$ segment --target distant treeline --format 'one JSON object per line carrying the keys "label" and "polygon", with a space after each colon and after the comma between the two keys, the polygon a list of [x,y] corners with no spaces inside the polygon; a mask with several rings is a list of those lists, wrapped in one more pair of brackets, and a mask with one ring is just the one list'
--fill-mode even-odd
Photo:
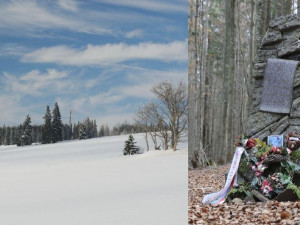
{"label": "distant treeline", "polygon": [[44,118],[44,125],[31,125],[31,117],[27,115],[23,124],[16,126],[7,126],[3,125],[0,129],[0,145],[19,145],[17,146],[29,145],[33,143],[43,143],[41,144],[55,143],[61,141],[77,139],[86,139],[105,136],[126,134],[137,133],[142,132],[142,128],[136,124],[130,124],[126,122],[114,126],[111,131],[108,125],[101,125],[99,131],[97,128],[97,124],[95,119],[86,118],[86,119],[80,122],[75,123],[71,123],[71,112],[70,114],[69,123],[62,123],[61,116],[58,104],[56,102],[54,108],[51,115],[49,106],[46,107],[46,112]]}

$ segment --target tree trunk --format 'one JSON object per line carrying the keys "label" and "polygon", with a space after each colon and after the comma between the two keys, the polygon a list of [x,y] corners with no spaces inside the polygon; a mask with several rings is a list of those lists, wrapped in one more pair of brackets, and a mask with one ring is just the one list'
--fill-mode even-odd
{"label": "tree trunk", "polygon": [[287,15],[291,14],[292,6],[292,0],[281,0],[283,1],[282,6],[282,15]]}
{"label": "tree trunk", "polygon": [[249,62],[250,60],[249,82],[250,87],[254,86],[253,85],[253,78],[254,60],[254,26],[254,17],[255,1],[253,0],[251,0],[251,14],[250,31],[249,49]]}
{"label": "tree trunk", "polygon": [[149,145],[148,136],[148,132],[146,132],[145,131],[144,136],[146,143],[147,151],[149,151]]}
{"label": "tree trunk", "polygon": [[197,77],[199,73],[200,65],[200,49],[201,45],[199,45],[200,40],[199,29],[199,14],[200,0],[188,0],[189,6],[188,31],[189,35],[188,44],[188,57],[189,61],[188,72],[188,100],[189,104],[188,108],[189,112],[188,119],[188,131],[189,135],[188,146],[189,168],[197,168],[201,167],[205,165],[205,155],[204,151],[200,148],[201,144],[201,140],[199,136],[200,132],[200,118],[199,111],[200,103],[199,105],[198,86],[198,82]]}
{"label": "tree trunk", "polygon": [[224,55],[223,92],[224,99],[223,102],[223,112],[222,110],[223,120],[222,129],[224,137],[223,142],[223,148],[225,153],[224,156],[224,162],[227,162],[229,154],[227,154],[231,151],[233,144],[233,113],[234,107],[233,109],[234,96],[233,89],[234,91],[235,61],[235,17],[234,19],[235,11],[235,0],[225,0],[225,24],[226,28],[225,37]]}

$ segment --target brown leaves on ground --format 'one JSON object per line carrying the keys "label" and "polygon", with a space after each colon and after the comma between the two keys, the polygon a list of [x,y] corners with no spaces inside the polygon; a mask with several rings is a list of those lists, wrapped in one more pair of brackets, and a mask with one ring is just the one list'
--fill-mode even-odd
{"label": "brown leaves on ground", "polygon": [[224,165],[226,166],[210,167],[199,170],[189,170],[189,208],[188,212],[189,216],[189,224],[197,225],[200,224],[241,224],[245,225],[268,224],[280,225],[289,224],[295,225],[300,223],[300,202],[282,202],[270,201],[266,203],[256,202],[245,202],[243,201],[235,203],[224,203],[218,206],[204,205],[201,203],[204,195],[221,190],[223,187],[225,180],[225,174],[229,169],[230,165]]}

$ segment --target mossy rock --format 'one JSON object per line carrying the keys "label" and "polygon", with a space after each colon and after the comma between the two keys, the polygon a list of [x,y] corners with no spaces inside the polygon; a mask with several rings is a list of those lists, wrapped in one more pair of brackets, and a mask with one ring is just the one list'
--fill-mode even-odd
{"label": "mossy rock", "polygon": [[296,150],[295,150],[291,153],[290,157],[291,161],[297,164],[300,164],[300,150],[298,149]]}
{"label": "mossy rock", "polygon": [[243,155],[240,161],[238,172],[247,182],[251,182],[254,177],[255,174],[253,170],[251,169],[250,164],[248,161],[247,157],[244,155]]}

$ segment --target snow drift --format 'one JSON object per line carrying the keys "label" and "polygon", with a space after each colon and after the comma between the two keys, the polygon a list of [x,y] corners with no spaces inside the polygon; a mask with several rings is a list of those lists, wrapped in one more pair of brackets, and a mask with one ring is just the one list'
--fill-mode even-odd
{"label": "snow drift", "polygon": [[[5,146],[0,146],[0,212],[1,224],[12,225],[114,225],[122,224],[131,225],[180,225],[187,224],[188,199],[187,186],[187,142],[179,143],[179,151],[151,151],[143,154],[130,156],[122,156],[122,150],[128,135],[120,136],[98,138],[82,141],[78,140],[54,144],[25,146],[27,147]],[[144,147],[143,134],[134,134],[138,146]]]}

